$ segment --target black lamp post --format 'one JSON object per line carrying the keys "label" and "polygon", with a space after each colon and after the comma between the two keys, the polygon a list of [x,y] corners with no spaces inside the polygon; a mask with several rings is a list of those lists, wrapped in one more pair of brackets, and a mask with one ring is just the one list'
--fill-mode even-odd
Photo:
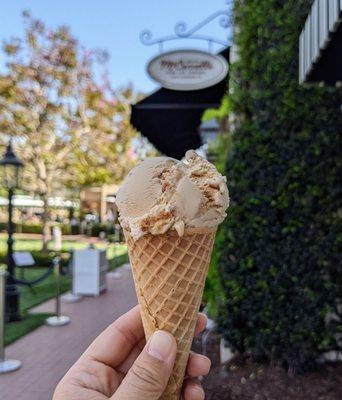
{"label": "black lamp post", "polygon": [[14,278],[15,270],[15,263],[13,257],[13,239],[14,227],[12,219],[13,206],[12,201],[14,190],[19,187],[20,174],[23,164],[14,153],[12,147],[12,143],[10,142],[3,157],[0,161],[0,166],[3,166],[4,185],[8,191],[8,251],[7,256],[8,276],[6,282],[6,322],[16,321],[20,319],[19,308],[19,295]]}
{"label": "black lamp post", "polygon": [[202,122],[199,128],[199,133],[201,138],[202,146],[203,146],[207,156],[208,161],[213,162],[217,161],[217,154],[213,153],[213,151],[208,152],[209,144],[214,141],[220,132],[220,127],[215,117],[213,119],[206,121]]}

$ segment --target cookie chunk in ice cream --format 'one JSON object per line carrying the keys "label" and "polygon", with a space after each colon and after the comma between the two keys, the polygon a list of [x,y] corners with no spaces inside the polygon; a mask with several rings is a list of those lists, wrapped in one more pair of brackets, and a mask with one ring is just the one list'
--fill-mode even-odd
{"label": "cookie chunk in ice cream", "polygon": [[162,234],[171,229],[176,230],[181,237],[186,228],[203,227],[214,227],[221,223],[226,216],[226,210],[229,204],[229,199],[226,178],[220,174],[213,164],[200,157],[195,151],[191,150],[186,153],[184,161],[163,157],[148,158],[132,169],[125,179],[117,195],[116,201],[120,215],[119,220],[124,229],[127,229],[135,240],[146,234]]}

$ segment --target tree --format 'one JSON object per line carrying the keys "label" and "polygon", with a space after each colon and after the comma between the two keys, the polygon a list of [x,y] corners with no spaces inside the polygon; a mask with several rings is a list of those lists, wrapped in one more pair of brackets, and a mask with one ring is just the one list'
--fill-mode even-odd
{"label": "tree", "polygon": [[3,44],[3,50],[7,59],[6,73],[0,77],[0,131],[3,139],[13,138],[19,155],[25,163],[24,187],[32,193],[38,194],[44,200],[43,225],[43,249],[47,248],[50,228],[49,223],[50,210],[48,204],[49,197],[63,189],[66,184],[75,188],[92,183],[110,180],[119,181],[135,160],[128,161],[125,155],[136,132],[129,126],[129,104],[135,97],[131,87],[115,92],[110,84],[106,68],[108,56],[105,52],[97,50],[87,50],[80,46],[67,27],[62,26],[54,30],[47,29],[41,21],[32,18],[29,13],[24,12],[25,33],[24,38],[12,38]]}
{"label": "tree", "polygon": [[[75,188],[79,191],[83,188],[95,184],[100,184],[106,182],[120,182],[127,173],[140,158],[153,153],[153,149],[149,144],[145,143],[130,123],[131,104],[141,98],[141,94],[135,94],[131,86],[129,85],[114,92],[111,88],[110,90],[112,98],[111,102],[115,105],[115,113],[113,117],[114,120],[111,134],[94,137],[85,137],[81,147],[75,150],[73,157],[69,159],[70,165],[68,179],[66,183],[68,187]],[[145,154],[138,154],[141,148],[145,149]],[[137,149],[137,142],[139,149]]]}

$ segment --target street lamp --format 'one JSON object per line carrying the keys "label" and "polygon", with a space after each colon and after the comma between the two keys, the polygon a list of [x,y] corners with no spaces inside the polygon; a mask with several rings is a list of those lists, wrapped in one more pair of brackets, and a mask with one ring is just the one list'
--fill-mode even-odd
{"label": "street lamp", "polygon": [[8,191],[8,251],[7,256],[8,276],[6,280],[6,322],[16,321],[20,319],[19,308],[19,293],[17,289],[14,277],[15,275],[15,263],[13,257],[13,239],[14,227],[12,219],[12,214],[13,210],[12,201],[14,190],[18,188],[23,163],[19,160],[13,151],[11,142],[10,140],[3,158],[0,160],[0,164],[3,168],[3,182]]}
{"label": "street lamp", "polygon": [[212,118],[214,119],[203,121],[199,127],[199,132],[202,144],[203,149],[206,154],[208,161],[212,162],[216,161],[217,157],[217,154],[208,151],[210,143],[214,141],[220,132],[220,126],[216,118]]}

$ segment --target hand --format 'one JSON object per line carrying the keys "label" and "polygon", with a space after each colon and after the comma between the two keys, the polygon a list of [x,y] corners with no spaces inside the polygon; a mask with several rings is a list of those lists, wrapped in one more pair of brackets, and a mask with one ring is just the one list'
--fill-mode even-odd
{"label": "hand", "polygon": [[[172,335],[163,331],[156,331],[146,344],[138,305],[113,323],[101,334],[97,338],[68,372],[58,385],[52,400],[157,400],[162,393],[171,374],[176,354],[176,341]],[[187,377],[184,384],[183,393],[183,400],[204,400],[204,392],[196,378],[208,374],[210,367],[210,360],[204,356],[192,353],[189,358],[187,369]],[[203,314],[199,314],[195,334],[200,333],[206,327],[206,318]]]}

